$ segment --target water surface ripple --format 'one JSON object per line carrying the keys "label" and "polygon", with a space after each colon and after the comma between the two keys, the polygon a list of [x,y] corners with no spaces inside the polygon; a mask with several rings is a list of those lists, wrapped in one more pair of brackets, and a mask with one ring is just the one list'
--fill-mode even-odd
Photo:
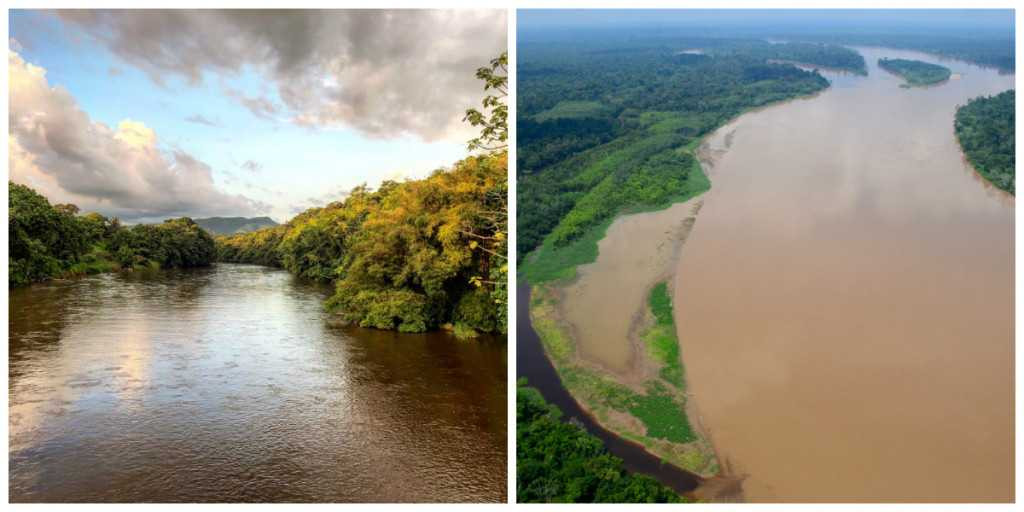
{"label": "water surface ripple", "polygon": [[9,438],[10,494],[12,502],[207,502],[307,502],[504,501],[506,497],[506,347],[503,340],[457,341],[445,333],[417,335],[328,326],[321,304],[329,290],[297,280],[285,271],[253,266],[220,264],[208,269],[140,274],[112,274],[36,285],[10,292]]}

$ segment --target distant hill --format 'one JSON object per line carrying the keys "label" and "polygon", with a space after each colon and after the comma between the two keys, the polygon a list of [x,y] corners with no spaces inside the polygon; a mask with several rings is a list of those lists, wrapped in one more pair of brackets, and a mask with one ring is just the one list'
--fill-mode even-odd
{"label": "distant hill", "polygon": [[192,219],[201,227],[214,235],[229,234],[254,231],[266,227],[271,227],[279,224],[268,217],[257,217],[253,218],[237,217],[212,217],[210,218],[202,218]]}

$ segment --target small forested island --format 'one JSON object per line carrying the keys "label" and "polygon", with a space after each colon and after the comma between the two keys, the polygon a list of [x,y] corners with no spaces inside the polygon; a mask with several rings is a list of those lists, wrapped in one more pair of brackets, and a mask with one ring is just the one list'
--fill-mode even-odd
{"label": "small forested island", "polygon": [[516,402],[517,422],[517,501],[521,503],[678,503],[688,501],[650,476],[630,474],[623,469],[622,460],[608,453],[600,440],[576,424],[563,422],[561,411],[555,406],[547,403],[536,389],[528,386],[523,378],[517,384]]}
{"label": "small forested island", "polygon": [[950,69],[940,65],[914,60],[880,58],[878,62],[879,67],[894,74],[903,77],[906,83],[900,86],[907,87],[933,85],[948,80],[951,75]]}
{"label": "small forested island", "polygon": [[955,131],[959,142],[967,158],[980,175],[997,187],[1015,196],[1015,93],[1012,89],[993,96],[975,98],[957,109],[955,120]]}

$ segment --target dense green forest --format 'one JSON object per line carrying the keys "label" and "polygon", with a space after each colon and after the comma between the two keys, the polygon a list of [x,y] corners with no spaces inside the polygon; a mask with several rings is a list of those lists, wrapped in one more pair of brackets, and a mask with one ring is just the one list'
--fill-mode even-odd
{"label": "dense green forest", "polygon": [[426,179],[384,183],[374,191],[364,186],[354,189],[344,200],[303,212],[284,225],[217,238],[217,260],[279,266],[301,277],[335,283],[335,293],[326,305],[348,323],[369,327],[415,333],[450,325],[459,336],[471,336],[478,332],[505,332],[507,311],[507,112],[504,105],[506,56],[502,56],[476,73],[491,93],[484,101],[484,111],[467,110],[466,120],[481,129],[481,136],[470,142],[470,148],[483,151],[456,163],[449,169],[439,169]]}
{"label": "dense green forest", "polygon": [[631,474],[622,469],[622,460],[608,453],[600,440],[575,424],[563,422],[558,408],[546,402],[537,390],[526,385],[525,379],[520,379],[517,386],[517,410],[516,427],[517,449],[517,501],[521,503],[578,503],[583,502],[606,503],[677,503],[686,501],[669,488],[648,476]]}
{"label": "dense green forest", "polygon": [[865,60],[858,52],[838,45],[801,42],[777,43],[770,43],[758,40],[729,40],[717,42],[707,47],[707,53],[711,55],[741,55],[758,58],[762,58],[768,61],[778,61],[845,71],[861,75],[867,75],[867,70]]}
{"label": "dense green forest", "polygon": [[117,218],[110,219],[97,213],[80,214],[77,206],[69,204],[51,205],[47,199],[27,186],[9,182],[9,286],[19,286],[56,277],[95,273],[126,269],[208,266],[214,260],[215,246],[212,237],[189,218],[171,219],[156,225],[139,224],[129,227],[123,226]]}
{"label": "dense green forest", "polygon": [[[748,109],[819,91],[830,85],[822,75],[777,61],[797,61],[858,72],[864,69],[863,57],[851,50],[837,46],[806,44],[772,44],[745,40],[673,39],[614,44],[591,40],[520,44],[517,129],[518,223],[517,248],[520,259],[544,244],[545,257],[528,260],[522,268],[531,280],[561,276],[571,263],[584,261],[596,251],[597,232],[617,214],[629,210],[655,208],[699,194],[710,186],[693,153],[701,137]],[[686,48],[703,48],[706,53],[686,53]]]}
{"label": "dense green forest", "polygon": [[948,80],[951,74],[950,69],[943,66],[915,60],[880,58],[878,62],[879,67],[885,70],[902,77],[906,82],[905,86],[922,86],[936,84]]}
{"label": "dense green forest", "polygon": [[957,109],[955,120],[955,130],[959,141],[968,159],[977,171],[990,182],[1011,194],[1015,194],[1015,90],[1008,90],[994,96],[975,98]]}

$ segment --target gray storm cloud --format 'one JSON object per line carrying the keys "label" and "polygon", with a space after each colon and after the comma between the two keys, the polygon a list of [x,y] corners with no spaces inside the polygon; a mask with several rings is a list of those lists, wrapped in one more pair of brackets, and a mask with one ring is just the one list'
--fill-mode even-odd
{"label": "gray storm cloud", "polygon": [[86,210],[119,216],[127,220],[154,219],[185,215],[250,215],[269,211],[269,205],[238,195],[225,194],[215,188],[209,166],[181,150],[160,151],[156,133],[141,122],[124,119],[115,129],[91,120],[68,91],[48,84],[45,69],[24,61],[18,53],[9,50],[9,163],[11,180],[34,187],[55,203],[71,202]]}
{"label": "gray storm cloud", "polygon": [[[258,11],[254,10],[218,11],[73,11],[58,11],[60,18],[90,34],[127,62],[137,66],[159,84],[176,75],[194,84],[201,83],[206,72],[230,76],[252,68],[272,81],[292,123],[314,127],[346,125],[374,137],[393,137],[411,134],[428,141],[443,139],[462,140],[468,132],[461,120],[466,108],[477,106],[484,93],[473,73],[506,49],[506,15],[504,10],[469,11],[455,10]],[[273,114],[274,99],[245,97],[236,93],[235,98],[263,117]]]}

